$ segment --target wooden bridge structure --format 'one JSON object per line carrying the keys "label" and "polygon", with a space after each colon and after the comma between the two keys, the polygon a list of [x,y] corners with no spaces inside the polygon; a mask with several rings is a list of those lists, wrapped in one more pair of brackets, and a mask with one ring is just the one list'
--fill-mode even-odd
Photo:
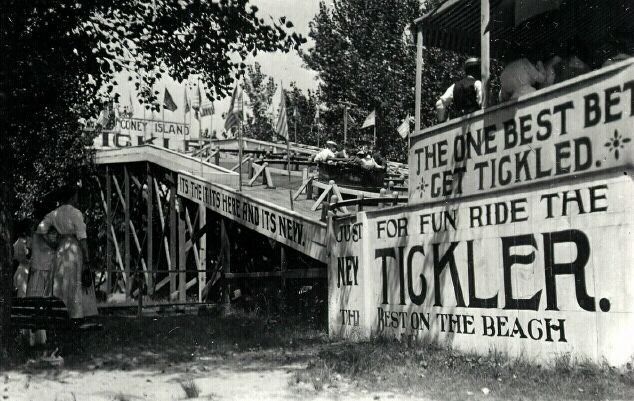
{"label": "wooden bridge structure", "polygon": [[[220,297],[226,303],[237,294],[231,283],[239,281],[280,279],[283,285],[288,280],[322,280],[326,278],[327,248],[326,218],[331,203],[359,197],[369,200],[353,206],[350,201],[333,210],[347,212],[348,208],[402,202],[406,199],[386,189],[378,193],[346,190],[333,182],[319,182],[312,170],[315,164],[307,160],[317,149],[295,145],[290,162],[280,156],[287,151],[278,145],[247,139],[242,166],[237,162],[237,142],[233,139],[198,147],[190,155],[152,145],[97,149],[95,161],[99,172],[94,181],[96,191],[92,195],[97,198],[102,212],[105,235],[96,251],[104,258],[105,269],[98,277],[98,287],[110,297],[118,297],[120,302],[173,303],[215,301]],[[383,202],[371,201],[376,197],[390,198]],[[138,297],[140,289],[147,297]]]}

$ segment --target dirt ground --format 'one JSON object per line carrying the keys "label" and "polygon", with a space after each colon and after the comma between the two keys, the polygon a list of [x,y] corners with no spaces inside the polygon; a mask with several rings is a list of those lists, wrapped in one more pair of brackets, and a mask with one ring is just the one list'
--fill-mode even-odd
{"label": "dirt ground", "polygon": [[305,335],[295,331],[287,335],[279,333],[279,328],[248,317],[234,317],[223,327],[218,327],[219,320],[195,317],[145,319],[141,328],[135,319],[107,318],[103,332],[91,333],[81,340],[65,341],[61,352],[65,355],[63,367],[54,367],[41,361],[42,351],[23,349],[17,350],[11,363],[0,369],[0,396],[2,400],[64,401],[71,400],[81,401],[186,400],[345,400],[411,399],[407,396],[391,390],[371,391],[357,387],[352,380],[338,376],[322,386],[318,384],[319,378],[304,382],[297,378],[324,345],[322,332],[307,330]]}
{"label": "dirt ground", "polygon": [[[407,395],[389,391],[373,392],[356,388],[347,381],[341,381],[333,386],[329,385],[318,393],[310,383],[295,383],[294,372],[305,368],[305,363],[280,360],[260,351],[225,357],[201,357],[192,362],[154,366],[138,366],[132,361],[104,369],[100,367],[90,367],[86,370],[66,369],[42,369],[28,373],[21,371],[11,370],[4,372],[1,387],[3,400],[60,400],[91,400],[98,401],[146,400],[167,401],[188,399],[201,400],[341,400],[346,399],[367,400],[390,399],[411,399]],[[183,386],[197,387],[198,396],[189,399]],[[303,359],[296,354],[291,360]]]}
{"label": "dirt ground", "polygon": [[103,317],[104,331],[73,337],[50,337],[48,347],[59,347],[63,356],[63,366],[55,367],[42,362],[42,352],[19,343],[10,357],[0,361],[0,400],[66,401],[201,400],[430,400],[444,401],[475,400],[486,401],[519,400],[634,400],[634,371],[629,363],[625,371],[606,366],[574,362],[562,357],[555,368],[530,365],[520,360],[510,360],[495,354],[481,356],[460,354],[448,348],[430,344],[410,344],[379,339],[358,343],[329,340],[325,331],[308,316],[293,315],[293,323],[241,313],[228,316],[182,316],[147,318]]}

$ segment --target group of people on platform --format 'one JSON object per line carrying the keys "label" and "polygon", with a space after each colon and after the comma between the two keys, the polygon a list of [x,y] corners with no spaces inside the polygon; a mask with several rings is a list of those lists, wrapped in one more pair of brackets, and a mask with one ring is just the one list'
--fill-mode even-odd
{"label": "group of people on platform", "polygon": [[[613,39],[608,45],[608,50],[601,53],[592,49],[580,38],[576,36],[568,40],[555,50],[547,51],[543,49],[525,48],[518,46],[510,47],[502,59],[504,66],[500,76],[500,91],[497,99],[500,103],[511,100],[538,90],[573,78],[591,71],[595,68],[602,68],[631,57],[634,53],[631,48],[631,40],[624,38],[622,33],[613,33]],[[480,59],[470,58],[464,63],[464,77],[450,86],[436,102],[436,114],[440,123],[451,117],[455,118],[476,111],[482,107],[483,91],[481,79]]]}
{"label": "group of people on platform", "polygon": [[[25,221],[17,225],[17,239],[13,245],[13,255],[15,270],[13,283],[18,297],[56,297],[63,301],[71,319],[80,319],[97,315],[97,309],[93,278],[88,251],[86,226],[83,215],[77,208],[78,190],[77,186],[65,186],[49,196],[48,200],[57,204],[52,211],[46,213],[45,206],[35,213],[39,222],[33,231]],[[31,334],[31,343],[44,343],[47,337],[43,331]]]}
{"label": "group of people on platform", "polygon": [[353,155],[349,156],[345,148],[339,150],[336,142],[330,140],[326,142],[326,147],[318,152],[314,157],[312,161],[325,163],[332,162],[343,162],[352,165],[356,165],[368,170],[373,169],[383,169],[385,165],[385,161],[378,151],[372,152],[363,148],[359,148]]}

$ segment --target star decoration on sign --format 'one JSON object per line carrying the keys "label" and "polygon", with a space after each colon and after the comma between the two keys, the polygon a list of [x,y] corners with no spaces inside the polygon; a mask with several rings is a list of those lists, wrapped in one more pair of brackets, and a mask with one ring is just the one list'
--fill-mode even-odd
{"label": "star decoration on sign", "polygon": [[632,138],[622,138],[624,137],[617,132],[619,131],[615,129],[613,137],[609,138],[608,142],[606,142],[604,146],[607,147],[609,152],[614,152],[615,159],[618,160],[620,155],[620,150],[624,149],[626,144],[630,142]]}
{"label": "star decoration on sign", "polygon": [[424,193],[425,193],[427,187],[429,187],[429,183],[426,182],[424,177],[422,175],[421,178],[421,182],[417,187],[417,189],[421,191],[420,196],[422,198]]}

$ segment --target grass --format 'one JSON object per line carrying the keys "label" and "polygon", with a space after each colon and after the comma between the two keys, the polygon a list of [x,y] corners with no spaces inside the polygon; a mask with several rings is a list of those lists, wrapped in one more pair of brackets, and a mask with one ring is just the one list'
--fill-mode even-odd
{"label": "grass", "polygon": [[189,381],[181,382],[180,384],[186,395],[186,399],[197,398],[198,398],[200,394],[200,390],[199,388],[193,380],[187,380]]}
{"label": "grass", "polygon": [[550,400],[573,399],[587,400],[604,399],[634,399],[634,373],[630,367],[624,372],[606,366],[601,366],[585,361],[573,361],[568,354],[562,355],[549,367],[531,364],[522,359],[509,359],[498,353],[481,356],[461,353],[433,344],[410,344],[382,339],[375,339],[367,342],[334,344],[324,347],[304,371],[299,372],[294,376],[297,382],[314,383],[318,379],[319,384],[314,386],[318,391],[343,376],[356,381],[358,385],[371,391],[384,391],[392,389],[436,400],[484,399],[489,400]]}
{"label": "grass", "polygon": [[[589,400],[602,399],[634,400],[634,371],[631,363],[623,372],[610,367],[572,359],[568,354],[560,355],[550,367],[531,364],[522,359],[509,359],[498,353],[483,356],[461,353],[433,344],[399,342],[382,338],[356,343],[329,341],[325,332],[314,328],[295,317],[274,321],[239,311],[227,316],[176,316],[138,319],[118,317],[103,318],[104,331],[92,334],[81,341],[75,338],[64,347],[64,369],[80,370],[132,370],[136,368],[173,372],[191,375],[185,368],[199,357],[220,356],[229,360],[236,354],[244,353],[245,359],[267,361],[276,366],[295,362],[307,363],[307,367],[294,372],[291,383],[298,385],[298,392],[303,386],[318,392],[337,387],[343,382],[353,391],[408,393],[416,397],[438,400],[549,400],[572,399]],[[26,361],[42,351],[23,350],[12,355],[8,368],[28,370]],[[197,397],[198,388],[193,382],[185,381],[180,384],[188,398]],[[484,388],[489,390],[488,394],[482,393]]]}

